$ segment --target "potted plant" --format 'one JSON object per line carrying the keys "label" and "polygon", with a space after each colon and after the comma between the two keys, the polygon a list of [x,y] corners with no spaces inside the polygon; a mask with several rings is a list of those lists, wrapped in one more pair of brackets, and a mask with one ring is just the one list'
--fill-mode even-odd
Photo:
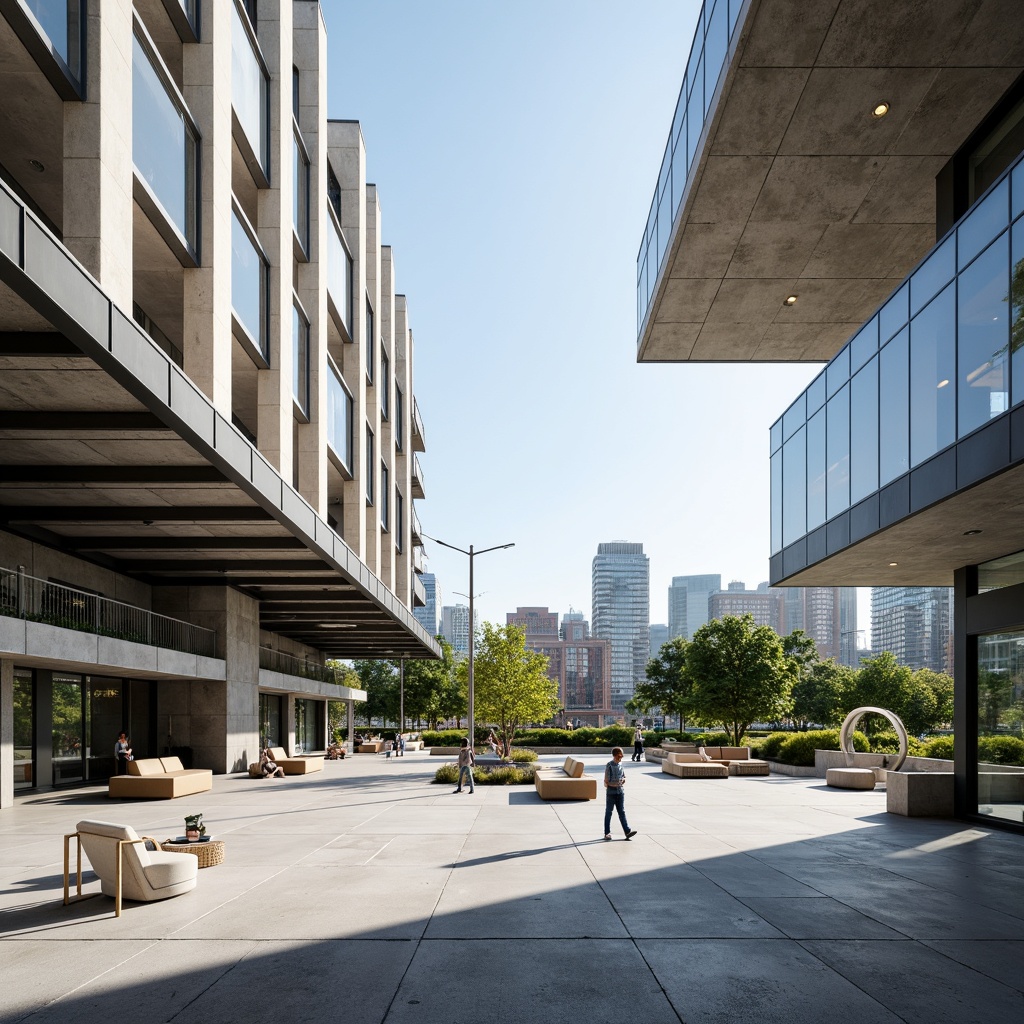
{"label": "potted plant", "polygon": [[203,813],[197,813],[185,817],[185,831],[186,839],[190,842],[198,842],[202,836],[206,834],[206,827],[202,824]]}

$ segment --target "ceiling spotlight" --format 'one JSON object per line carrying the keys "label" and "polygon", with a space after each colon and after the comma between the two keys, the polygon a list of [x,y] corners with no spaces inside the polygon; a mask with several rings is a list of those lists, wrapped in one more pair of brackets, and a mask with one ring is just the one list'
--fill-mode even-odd
{"label": "ceiling spotlight", "polygon": [[877,104],[872,111],[872,115],[876,118],[883,118],[889,111],[890,107],[889,103],[884,101]]}
{"label": "ceiling spotlight", "polygon": [[28,162],[29,164],[36,172],[41,173],[45,171],[45,165],[37,159],[29,159]]}
{"label": "ceiling spotlight", "polygon": [[975,536],[981,534],[983,530],[977,529],[973,529],[964,531],[963,536]]}
{"label": "ceiling spotlight", "polygon": [[155,521],[151,519],[147,519],[142,521],[144,526],[148,527],[153,525]]}
{"label": "ceiling spotlight", "polygon": [[785,304],[789,306],[793,306],[797,301],[798,296],[794,295],[788,295],[785,300]]}
{"label": "ceiling spotlight", "polygon": [[894,562],[890,562],[889,565],[891,567],[895,567],[899,564],[897,562],[893,561]]}

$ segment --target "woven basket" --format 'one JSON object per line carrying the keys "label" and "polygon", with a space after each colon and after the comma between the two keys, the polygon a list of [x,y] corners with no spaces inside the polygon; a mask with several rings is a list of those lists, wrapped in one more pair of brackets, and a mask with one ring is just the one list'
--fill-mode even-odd
{"label": "woven basket", "polygon": [[206,842],[200,842],[187,844],[178,844],[166,839],[160,848],[165,852],[180,853],[193,855],[197,857],[200,868],[215,866],[224,862],[225,856],[225,843],[221,840],[210,840]]}

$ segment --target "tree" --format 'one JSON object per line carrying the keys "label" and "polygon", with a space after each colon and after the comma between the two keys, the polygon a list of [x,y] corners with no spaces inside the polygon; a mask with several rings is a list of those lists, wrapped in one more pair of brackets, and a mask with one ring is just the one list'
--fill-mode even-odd
{"label": "tree", "polygon": [[397,722],[399,702],[399,679],[396,665],[393,661],[383,660],[354,660],[353,667],[360,680],[360,687],[367,692],[367,701],[356,704],[356,713],[366,716],[366,725],[370,725],[373,719],[380,719],[385,725],[388,719]]}
{"label": "tree", "polygon": [[[505,757],[510,752],[516,731],[524,724],[548,720],[558,709],[558,683],[547,676],[548,657],[525,648],[525,630],[512,624],[499,626],[485,621],[476,650],[474,665],[475,712],[480,718],[497,724]],[[460,667],[460,678],[468,677],[468,666],[464,662]]]}
{"label": "tree", "polygon": [[684,721],[689,713],[689,701],[692,688],[690,679],[686,672],[686,652],[688,641],[682,637],[675,637],[662,645],[657,656],[649,660],[646,667],[646,680],[637,684],[633,698],[627,708],[631,712],[645,713],[658,706],[666,717],[671,713],[679,716],[681,731],[684,727]]}
{"label": "tree", "polygon": [[931,727],[951,724],[953,719],[954,681],[950,676],[943,673],[938,673],[928,669],[921,669],[914,673],[914,678],[921,681],[931,689],[935,696],[936,701],[935,720]]}
{"label": "tree", "polygon": [[719,724],[731,733],[735,745],[754,721],[777,721],[787,715],[790,708],[790,694],[796,669],[793,659],[786,656],[782,641],[769,626],[755,626],[753,616],[746,614],[740,618],[729,616],[708,622],[697,631],[686,649],[686,668],[694,686],[690,702],[696,717]]}
{"label": "tree", "polygon": [[[347,703],[339,700],[330,700],[328,704],[328,728],[330,736],[337,739],[339,732],[343,737],[347,730]],[[361,689],[361,682],[354,668],[347,663],[337,660],[328,660],[327,666],[333,670],[336,684],[356,689]]]}
{"label": "tree", "polygon": [[438,635],[437,639],[442,651],[441,659],[407,661],[405,665],[405,708],[407,716],[415,717],[418,726],[421,718],[425,718],[430,728],[436,728],[441,719],[462,717],[465,713],[467,703],[465,689],[459,682],[453,647],[442,637]]}
{"label": "tree", "polygon": [[792,694],[793,705],[792,714],[794,721],[800,729],[806,729],[811,723],[825,726],[835,726],[840,724],[848,710],[846,706],[854,686],[855,674],[854,669],[837,664],[834,659],[814,662],[807,675],[797,680],[793,687]]}

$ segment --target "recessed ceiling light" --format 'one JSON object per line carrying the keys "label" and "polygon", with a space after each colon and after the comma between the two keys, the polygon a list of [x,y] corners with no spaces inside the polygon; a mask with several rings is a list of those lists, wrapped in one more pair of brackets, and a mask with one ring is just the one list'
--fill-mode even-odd
{"label": "recessed ceiling light", "polygon": [[798,296],[794,295],[789,295],[785,300],[785,304],[789,306],[794,305],[797,301]]}
{"label": "recessed ceiling light", "polygon": [[357,628],[356,624],[350,623],[341,623],[323,622],[318,624],[321,628],[338,629],[353,629]]}
{"label": "recessed ceiling light", "polygon": [[29,159],[28,162],[31,167],[37,172],[41,173],[45,171],[45,165],[37,159]]}
{"label": "recessed ceiling light", "polygon": [[877,104],[872,111],[872,115],[876,118],[884,117],[889,111],[890,107],[889,103],[884,101]]}
{"label": "recessed ceiling light", "polygon": [[891,567],[895,567],[899,564],[897,562],[893,561],[894,562],[890,562],[889,565]]}
{"label": "recessed ceiling light", "polygon": [[973,529],[964,531],[963,536],[975,536],[981,534],[983,530],[977,529]]}

